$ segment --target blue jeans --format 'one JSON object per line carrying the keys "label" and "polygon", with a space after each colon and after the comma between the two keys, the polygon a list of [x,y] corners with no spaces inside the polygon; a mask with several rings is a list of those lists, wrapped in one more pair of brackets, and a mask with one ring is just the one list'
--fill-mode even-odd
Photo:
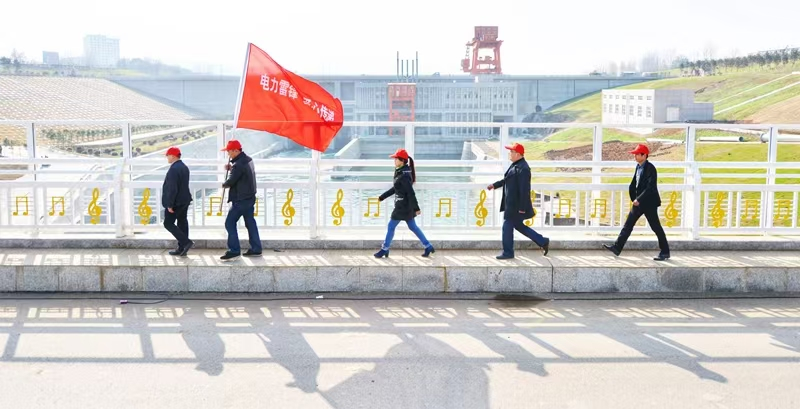
{"label": "blue jeans", "polygon": [[[416,235],[422,244],[426,249],[432,246],[426,238],[424,234],[417,224],[415,223],[414,218],[406,221],[407,225],[412,232]],[[391,219],[389,223],[385,241],[382,246],[382,250],[389,250],[392,241],[394,236],[395,230],[397,226],[401,220]]]}
{"label": "blue jeans", "polygon": [[514,241],[513,232],[515,229],[530,239],[540,247],[543,247],[550,241],[529,227],[524,224],[524,220],[521,218],[505,219],[504,221],[502,231],[503,254],[513,256],[514,254]]}
{"label": "blue jeans", "polygon": [[237,227],[238,220],[243,217],[248,232],[250,248],[251,252],[260,253],[262,249],[260,238],[254,215],[255,198],[233,202],[226,219],[225,225],[228,235],[227,245],[230,252],[237,254],[241,253]]}

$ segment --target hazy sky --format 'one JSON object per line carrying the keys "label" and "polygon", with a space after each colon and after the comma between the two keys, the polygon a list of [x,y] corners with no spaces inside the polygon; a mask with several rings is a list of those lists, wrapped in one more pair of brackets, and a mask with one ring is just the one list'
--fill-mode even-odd
{"label": "hazy sky", "polygon": [[796,20],[800,12],[800,2],[793,0],[679,0],[659,1],[535,0],[381,1],[356,0],[234,1],[141,0],[125,2],[88,0],[39,0],[31,1],[4,1],[0,26],[0,55],[9,55],[14,47],[30,58],[41,61],[43,50],[60,52],[62,56],[81,56],[84,34],[103,34],[121,39],[121,57],[147,57],[193,69],[214,67],[217,73],[240,75],[247,41],[260,46],[286,68],[299,73],[330,74],[394,74],[396,52],[401,51],[401,58],[411,58],[419,50],[421,74],[457,74],[475,25],[499,25],[505,74],[565,74],[586,73],[607,60],[630,60],[652,50],[673,50],[691,56],[699,56],[710,42],[714,44],[719,56],[738,49],[740,55],[763,49],[800,46],[800,29]]}

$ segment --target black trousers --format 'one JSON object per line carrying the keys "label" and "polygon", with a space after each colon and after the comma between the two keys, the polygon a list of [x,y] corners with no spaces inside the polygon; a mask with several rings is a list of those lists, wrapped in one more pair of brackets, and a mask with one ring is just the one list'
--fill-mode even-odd
{"label": "black trousers", "polygon": [[189,228],[187,214],[189,205],[186,205],[174,208],[173,207],[174,213],[170,213],[166,208],[163,222],[165,229],[169,231],[176,239],[180,248],[182,248],[191,241],[188,236],[189,232]]}
{"label": "black trousers", "polygon": [[641,216],[644,215],[650,227],[657,237],[660,249],[660,254],[669,256],[670,252],[665,233],[659,219],[657,207],[643,209],[641,206],[633,206],[619,235],[614,246],[620,251],[623,249],[635,225]]}

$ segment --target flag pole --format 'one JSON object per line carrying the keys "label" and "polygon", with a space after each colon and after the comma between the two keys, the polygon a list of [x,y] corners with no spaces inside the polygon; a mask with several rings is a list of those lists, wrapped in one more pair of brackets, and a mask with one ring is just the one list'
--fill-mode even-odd
{"label": "flag pole", "polygon": [[[248,41],[245,59],[243,66],[243,72],[240,81],[233,122],[233,130],[236,130],[238,122],[245,83],[248,69],[251,45]],[[223,188],[219,211],[221,214],[222,210],[226,188]],[[229,173],[228,167],[226,166],[225,180],[227,181]],[[224,137],[223,139],[223,143],[227,143]],[[228,166],[230,163],[229,158],[228,160]]]}

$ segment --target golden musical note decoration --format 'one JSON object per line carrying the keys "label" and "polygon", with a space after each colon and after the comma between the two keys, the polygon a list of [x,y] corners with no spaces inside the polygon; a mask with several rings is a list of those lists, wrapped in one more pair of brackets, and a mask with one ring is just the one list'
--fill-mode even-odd
{"label": "golden musical note decoration", "polygon": [[60,203],[62,208],[60,212],[59,211],[59,216],[64,216],[65,214],[65,197],[61,196],[53,196],[55,197],[51,197],[51,210],[49,213],[50,216],[54,216],[56,212],[56,204]]}
{"label": "golden musical note decoration", "polygon": [[450,198],[440,198],[438,202],[438,213],[434,216],[439,217],[443,216],[442,215],[442,206],[445,205],[447,206],[448,210],[444,217],[449,218],[451,217],[452,213],[452,199]]}
{"label": "golden musical note decoration", "polygon": [[[744,212],[742,218],[743,221],[749,216],[751,220],[756,220],[759,214],[760,210],[759,208],[760,200],[750,199],[746,199],[744,206]],[[749,213],[752,208],[752,214]]]}
{"label": "golden musical note decoration", "polygon": [[150,223],[150,219],[152,214],[152,208],[148,204],[150,196],[150,188],[145,188],[143,193],[143,197],[141,202],[137,209],[138,213],[140,217],[140,222],[142,225],[146,225]]}
{"label": "golden musical note decoration", "polygon": [[716,202],[711,211],[712,224],[716,229],[722,226],[725,215],[725,211],[722,207],[722,204],[725,198],[725,192],[719,192],[716,198]]}
{"label": "golden musical note decoration", "polygon": [[373,214],[373,217],[380,217],[380,211],[381,209],[380,202],[379,198],[368,198],[367,201],[367,210],[364,214],[364,217],[369,217],[370,215],[370,211],[373,204],[376,205],[377,209],[376,213]]}
{"label": "golden musical note decoration", "polygon": [[286,218],[284,221],[284,226],[291,226],[293,222],[293,218],[295,214],[295,208],[291,206],[291,204],[294,194],[292,189],[288,189],[286,196],[286,201],[283,205],[281,210],[282,216]]}
{"label": "golden musical note decoration", "polygon": [[[536,215],[536,211],[534,207],[533,211],[533,215],[531,218],[524,221],[524,224],[529,227],[533,225],[534,219]],[[534,190],[531,190],[530,195],[531,203],[533,207],[536,198],[536,194]]]}
{"label": "golden musical note decoration", "polygon": [[477,226],[481,227],[485,225],[485,220],[488,215],[488,211],[484,206],[487,195],[485,190],[481,190],[479,198],[479,201],[476,206],[474,210],[474,214],[477,219],[476,224]]}
{"label": "golden musical note decoration", "polygon": [[666,220],[665,225],[668,227],[674,227],[677,219],[678,213],[675,207],[678,197],[678,193],[675,191],[673,191],[670,196],[670,200],[669,203],[665,209],[664,214]]}
{"label": "golden musical note decoration", "polygon": [[257,196],[255,200],[254,207],[254,217],[258,216],[259,214],[259,197]]}
{"label": "golden musical note decoration", "polygon": [[88,206],[88,213],[91,217],[90,218],[90,224],[98,224],[100,221],[100,216],[103,210],[97,204],[100,194],[99,188],[94,188],[92,192],[92,199]]}
{"label": "golden musical note decoration", "polygon": [[340,205],[344,197],[344,193],[342,189],[338,189],[336,199],[331,209],[331,214],[334,219],[333,224],[339,227],[342,223],[342,220],[345,214],[345,209]]}
{"label": "golden musical note decoration", "polygon": [[29,201],[27,196],[16,196],[15,199],[15,210],[12,214],[15,216],[19,216],[20,214],[19,210],[21,201],[24,205],[25,210],[22,213],[22,215],[25,216],[29,215]]}
{"label": "golden musical note decoration", "polygon": [[207,213],[206,212],[206,216],[210,216],[214,215],[214,210],[213,212],[214,204],[214,203],[218,203],[220,205],[219,209],[216,213],[216,216],[222,216],[222,197],[218,196],[210,196],[209,198],[208,196],[209,204],[209,209]]}
{"label": "golden musical note decoration", "polygon": [[602,207],[602,211],[603,212],[599,213],[599,217],[606,217],[607,213],[607,200],[605,199],[594,199],[593,209],[593,213],[589,216],[593,218],[598,217],[598,207]]}
{"label": "golden musical note decoration", "polygon": [[[571,214],[572,207],[571,204],[571,199],[565,199],[559,198],[558,201],[558,213],[553,216],[556,218],[560,218],[564,217],[566,218],[570,218]],[[562,215],[561,211],[564,204],[566,204],[567,209],[567,213],[566,216]]]}
{"label": "golden musical note decoration", "polygon": [[[791,213],[791,201],[787,199],[779,199],[775,201],[777,211],[775,212],[774,219],[776,221],[782,218],[784,222],[788,221],[790,217]],[[785,212],[780,211],[785,209]]]}

